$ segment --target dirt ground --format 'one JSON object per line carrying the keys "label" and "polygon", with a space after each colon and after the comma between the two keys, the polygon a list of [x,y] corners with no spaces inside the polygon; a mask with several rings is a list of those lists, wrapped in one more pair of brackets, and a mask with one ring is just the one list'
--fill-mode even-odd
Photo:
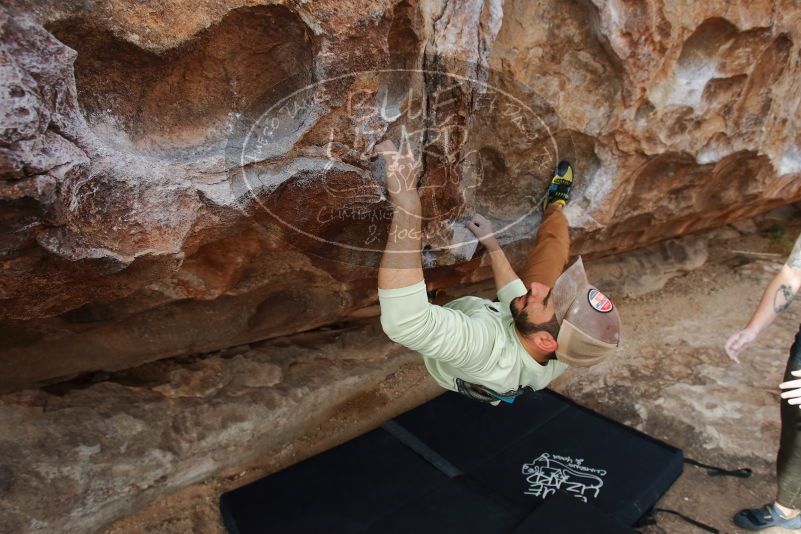
{"label": "dirt ground", "polygon": [[[742,356],[739,366],[728,359],[721,349],[727,337],[745,324],[760,298],[763,290],[782,263],[801,227],[797,214],[791,218],[761,217],[754,228],[746,224],[709,233],[709,259],[703,267],[671,279],[663,288],[636,298],[616,298],[624,324],[624,345],[616,358],[588,370],[570,370],[552,385],[554,389],[595,410],[683,449],[687,457],[728,468],[749,467],[755,472],[751,478],[709,477],[704,470],[687,464],[683,474],[657,506],[675,510],[728,533],[739,533],[729,518],[741,508],[759,506],[775,498],[774,458],[779,442],[779,389],[790,344],[801,320],[801,305],[791,306]],[[103,534],[166,533],[222,534],[217,501],[222,492],[278,470],[368,430],[396,413],[427,399],[436,391],[421,364],[404,367],[373,392],[360,395],[341,407],[337,416],[307,433],[304,437],[252,464],[178,492],[105,529]],[[666,513],[660,513],[657,524],[642,528],[646,534],[697,532],[702,531]],[[785,530],[774,529],[763,532],[776,534]]]}
{"label": "dirt ground", "polygon": [[[721,349],[729,335],[745,325],[772,276],[780,268],[800,228],[798,222],[763,219],[758,232],[737,236],[727,231],[709,243],[709,261],[701,268],[671,280],[662,290],[618,302],[625,325],[625,350],[616,360],[570,376],[555,387],[580,403],[683,449],[686,457],[730,469],[749,467],[754,471],[752,478],[709,477],[702,468],[685,465],[684,473],[657,506],[675,510],[728,533],[742,532],[729,520],[739,509],[761,505],[775,498],[774,458],[778,448],[779,424],[779,389],[790,346],[801,319],[801,305],[792,306],[741,355],[741,364],[732,363]],[[668,514],[658,514],[658,525],[642,529],[647,533],[691,533],[699,530]],[[771,534],[786,531],[780,528],[763,531]]]}

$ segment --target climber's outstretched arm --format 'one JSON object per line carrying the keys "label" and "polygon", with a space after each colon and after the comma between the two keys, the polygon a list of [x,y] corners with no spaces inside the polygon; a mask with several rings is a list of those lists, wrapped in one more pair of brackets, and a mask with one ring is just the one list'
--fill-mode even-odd
{"label": "climber's outstretched arm", "polygon": [[386,142],[376,148],[383,149],[388,165],[387,187],[394,211],[387,242],[378,273],[378,294],[381,310],[380,322],[383,330],[390,339],[428,358],[439,360],[457,368],[476,369],[486,365],[486,356],[491,349],[486,345],[489,339],[482,329],[475,326],[473,320],[461,311],[430,304],[427,298],[421,259],[421,205],[416,186],[418,174],[409,159],[398,164],[393,144]]}
{"label": "climber's outstretched arm", "polygon": [[410,154],[403,155],[398,153],[392,141],[384,141],[375,148],[383,155],[387,164],[387,187],[393,208],[393,216],[385,249],[381,261],[378,276],[378,287],[383,290],[410,286],[423,280],[423,274],[421,258],[421,204],[417,189],[417,171]]}
{"label": "climber's outstretched arm", "polygon": [[496,238],[492,223],[480,214],[475,214],[471,220],[466,226],[478,239],[481,244],[485,247],[491,260],[491,265],[496,287],[496,290],[500,290],[512,282],[519,279],[505,255]]}

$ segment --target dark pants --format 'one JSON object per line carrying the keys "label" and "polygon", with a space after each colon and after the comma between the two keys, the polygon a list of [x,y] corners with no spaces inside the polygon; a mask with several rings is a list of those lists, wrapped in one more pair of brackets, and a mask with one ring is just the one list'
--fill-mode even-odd
{"label": "dark pants", "polygon": [[[801,408],[797,405],[790,405],[786,400],[781,399],[781,430],[780,447],[777,457],[778,490],[777,501],[782,506],[795,509],[801,507]],[[790,355],[784,375],[784,381],[799,379],[789,373],[801,369],[801,326],[796,336],[795,341],[790,350]]]}

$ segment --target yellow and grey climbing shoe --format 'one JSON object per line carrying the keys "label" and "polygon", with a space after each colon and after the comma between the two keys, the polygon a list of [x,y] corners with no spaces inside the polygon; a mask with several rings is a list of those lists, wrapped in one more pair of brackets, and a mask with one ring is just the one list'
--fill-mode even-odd
{"label": "yellow and grey climbing shoe", "polygon": [[565,161],[561,161],[557,166],[550,180],[548,190],[543,202],[543,209],[546,209],[549,205],[554,204],[565,206],[570,198],[570,193],[573,182],[573,169],[569,162]]}

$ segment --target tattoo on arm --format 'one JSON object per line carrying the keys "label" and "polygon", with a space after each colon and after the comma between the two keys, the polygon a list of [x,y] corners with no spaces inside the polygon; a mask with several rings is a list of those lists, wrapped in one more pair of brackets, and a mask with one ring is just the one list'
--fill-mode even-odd
{"label": "tattoo on arm", "polygon": [[801,269],[801,236],[800,234],[796,241],[792,251],[786,262],[789,267],[796,269]]}
{"label": "tattoo on arm", "polygon": [[793,299],[794,294],[790,285],[782,284],[778,289],[774,297],[774,310],[776,314],[780,314],[787,309]]}

